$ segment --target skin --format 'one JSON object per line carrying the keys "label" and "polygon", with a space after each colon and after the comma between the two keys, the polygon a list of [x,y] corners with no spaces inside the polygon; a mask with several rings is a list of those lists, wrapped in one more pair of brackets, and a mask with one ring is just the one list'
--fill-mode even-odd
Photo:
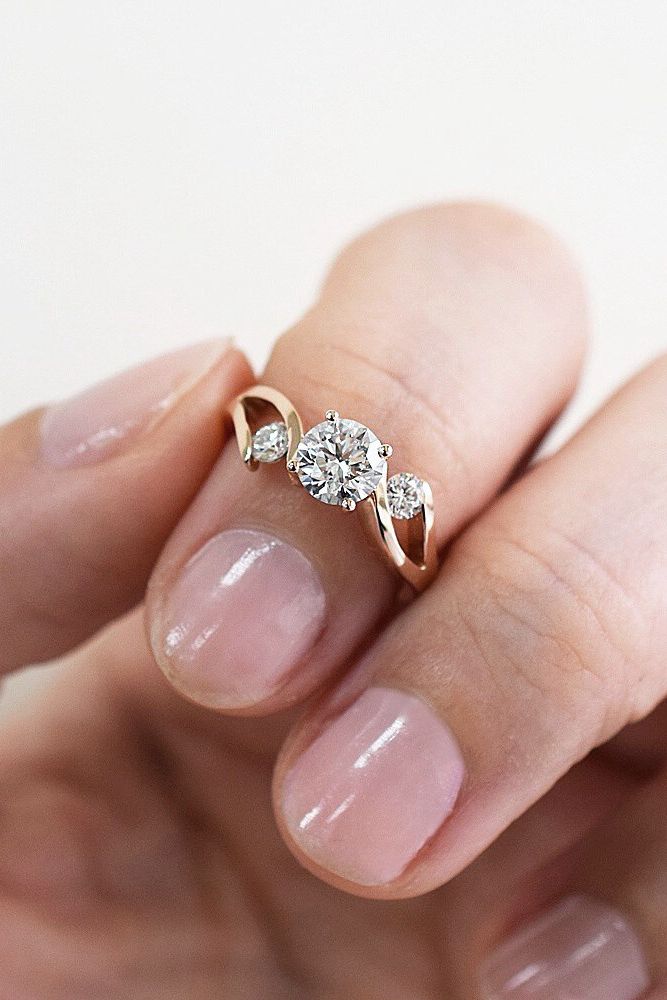
{"label": "skin", "polygon": [[[372,554],[359,561],[355,519],[331,542],[316,504],[301,508],[293,490],[268,511],[260,483],[239,484],[238,455],[222,450],[225,402],[253,379],[242,357],[229,351],[160,423],[114,456],[87,467],[54,471],[39,463],[39,413],[20,418],[0,433],[3,479],[0,489],[3,670],[62,654],[88,638],[59,664],[42,691],[4,721],[0,751],[0,1000],[128,998],[393,998],[477,1000],[479,964],[510,928],[568,893],[591,892],[630,913],[650,959],[656,1000],[667,990],[665,871],[664,673],[667,522],[664,453],[667,364],[660,360],[621,391],[563,451],[525,474],[526,457],[567,401],[576,383],[587,329],[577,271],[557,241],[523,218],[485,205],[424,209],[384,224],[349,247],[334,268],[314,309],[278,343],[264,378],[293,397],[309,427],[329,405],[358,414],[433,483],[444,567],[430,590],[399,613],[395,579]],[[467,781],[454,813],[403,874],[389,886],[361,887],[313,864],[293,842],[280,815],[280,788],[290,764],[328,718],[372,680],[419,694],[454,728],[467,760]],[[226,716],[186,700],[157,670],[138,603],[147,591],[148,636],[170,581],[203,540],[235,522],[242,488],[244,523],[278,531],[308,555],[323,578],[329,606],[328,630],[279,692]],[[323,357],[315,381],[305,384],[308,354]],[[362,616],[349,610],[354,594],[372,591]],[[407,642],[415,652],[408,666],[400,652]],[[354,394],[364,370],[364,398]]]}

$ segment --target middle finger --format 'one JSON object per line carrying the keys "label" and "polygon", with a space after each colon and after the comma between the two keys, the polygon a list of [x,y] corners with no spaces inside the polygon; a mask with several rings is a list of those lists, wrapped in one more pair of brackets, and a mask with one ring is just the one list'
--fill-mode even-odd
{"label": "middle finger", "polygon": [[[432,483],[437,513],[437,543],[441,546],[487,503],[568,399],[579,369],[585,323],[580,287],[575,271],[559,244],[533,223],[493,207],[454,205],[420,210],[387,222],[352,244],[336,263],[313,310],[278,342],[262,380],[284,392],[301,412],[306,429],[322,420],[325,409],[334,408],[368,426],[394,447],[393,468],[413,471]],[[314,504],[303,490],[293,488],[283,470],[266,468],[249,477],[232,445],[225,453],[163,552],[149,589],[148,612],[151,641],[156,659],[174,685],[192,700],[226,711],[272,712],[307,695],[348,659],[393,607],[398,583],[351,514]]]}

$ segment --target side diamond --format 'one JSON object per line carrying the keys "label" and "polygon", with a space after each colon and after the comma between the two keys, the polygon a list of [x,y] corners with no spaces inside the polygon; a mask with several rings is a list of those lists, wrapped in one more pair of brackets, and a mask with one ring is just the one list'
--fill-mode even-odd
{"label": "side diamond", "polygon": [[282,422],[273,422],[259,428],[253,436],[252,449],[252,458],[258,462],[267,463],[276,462],[287,453],[288,445],[288,435],[286,425]]}
{"label": "side diamond", "polygon": [[423,481],[411,473],[402,472],[391,477],[387,483],[387,496],[389,509],[392,516],[397,519],[410,519],[418,514],[424,501]]}

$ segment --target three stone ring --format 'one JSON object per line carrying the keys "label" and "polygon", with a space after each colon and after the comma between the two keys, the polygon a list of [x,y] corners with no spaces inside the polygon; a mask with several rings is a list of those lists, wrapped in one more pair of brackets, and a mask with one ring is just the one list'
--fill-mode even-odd
{"label": "three stone ring", "polygon": [[[355,420],[343,417],[335,410],[328,410],[323,421],[304,433],[301,418],[290,401],[280,392],[268,386],[257,385],[238,396],[231,409],[240,454],[248,469],[256,470],[260,464],[277,462],[284,458],[289,476],[318,501],[350,511],[363,512],[388,561],[415,590],[421,591],[432,581],[438,566],[433,534],[434,514],[432,492],[428,483],[411,472],[401,472],[388,478],[388,461],[392,454],[391,446],[382,442],[372,430]],[[269,406],[278,412],[280,419],[261,423]]]}

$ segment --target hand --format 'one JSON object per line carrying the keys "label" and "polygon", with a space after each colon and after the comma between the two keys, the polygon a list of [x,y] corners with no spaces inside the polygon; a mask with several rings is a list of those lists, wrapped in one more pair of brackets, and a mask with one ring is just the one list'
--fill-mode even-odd
{"label": "hand", "polygon": [[[241,354],[224,344],[206,344],[152,363],[63,404],[21,418],[2,430],[0,590],[4,670],[63,655],[51,682],[20,711],[6,717],[0,744],[0,1000],[202,1000],[210,998],[401,1000],[630,999],[667,980],[667,788],[665,722],[667,615],[667,362],[658,361],[628,384],[557,454],[525,471],[529,454],[568,401],[580,371],[586,324],[579,280],[563,249],[534,224],[497,208],[459,205],[418,211],[390,221],[353,243],[335,265],[314,308],[278,342],[262,380],[288,394],[311,427],[329,406],[363,421],[393,444],[395,466],[423,474],[434,488],[443,565],[436,583],[406,607],[397,602],[398,585],[352,516],[317,505],[270,466],[251,476],[241,462],[222,419],[231,398],[254,380]],[[281,839],[270,812],[271,773]],[[147,643],[140,607],[150,577],[146,601]],[[316,694],[304,717],[296,706]]]}

